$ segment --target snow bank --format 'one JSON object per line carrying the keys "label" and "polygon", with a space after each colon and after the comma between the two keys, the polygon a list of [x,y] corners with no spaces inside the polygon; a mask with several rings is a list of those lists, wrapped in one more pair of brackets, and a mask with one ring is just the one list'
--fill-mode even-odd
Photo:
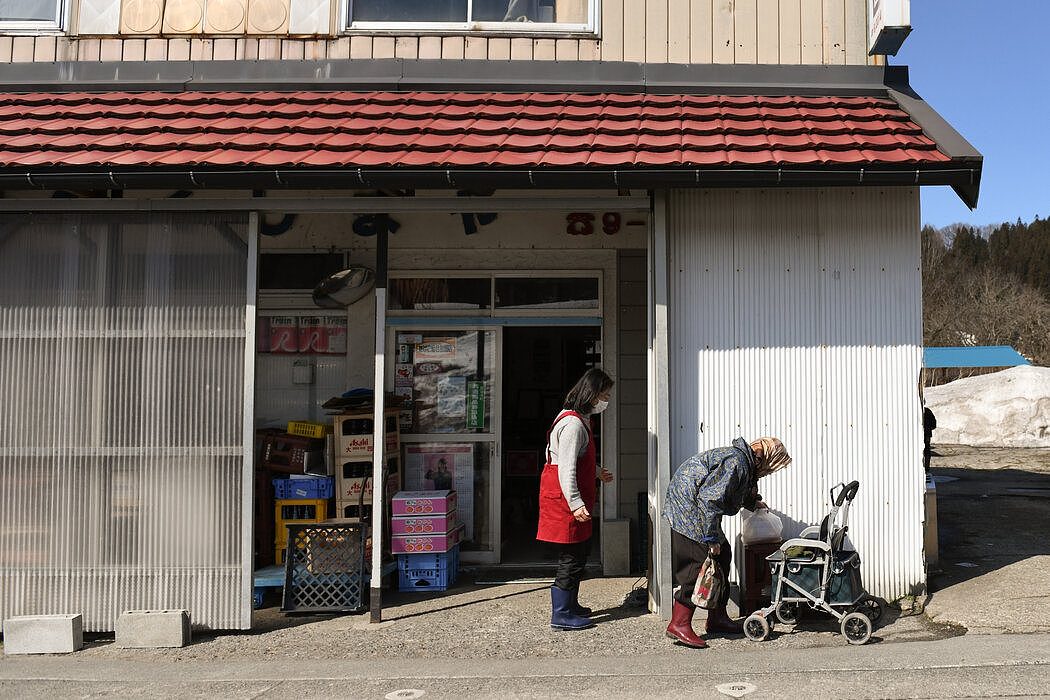
{"label": "snow bank", "polygon": [[926,403],[936,416],[937,428],[933,435],[933,443],[1007,447],[1050,447],[1050,367],[1019,366],[991,374],[961,379],[941,386],[925,388],[924,393]]}

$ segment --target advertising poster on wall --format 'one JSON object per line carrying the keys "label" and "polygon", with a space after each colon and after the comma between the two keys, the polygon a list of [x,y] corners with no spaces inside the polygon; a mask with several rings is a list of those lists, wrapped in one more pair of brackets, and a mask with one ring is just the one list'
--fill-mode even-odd
{"label": "advertising poster on wall", "polygon": [[406,444],[405,485],[406,490],[435,490],[454,489],[457,493],[457,511],[459,521],[466,526],[465,540],[473,539],[474,517],[474,446],[469,443]]}

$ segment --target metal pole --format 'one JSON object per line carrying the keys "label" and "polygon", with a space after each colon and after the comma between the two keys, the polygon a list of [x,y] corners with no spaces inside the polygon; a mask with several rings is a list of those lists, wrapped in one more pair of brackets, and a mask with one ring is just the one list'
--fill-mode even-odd
{"label": "metal pole", "polygon": [[384,525],[383,513],[385,490],[385,411],[384,401],[386,316],[385,312],[388,269],[388,218],[386,214],[376,216],[377,239],[376,246],[376,274],[375,295],[376,311],[375,330],[373,468],[373,487],[371,528],[372,548],[370,596],[370,623],[382,622],[382,560]]}

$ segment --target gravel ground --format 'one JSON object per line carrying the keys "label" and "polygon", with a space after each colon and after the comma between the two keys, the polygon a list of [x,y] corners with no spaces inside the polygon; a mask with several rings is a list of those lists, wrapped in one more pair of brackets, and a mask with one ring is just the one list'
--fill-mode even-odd
{"label": "gravel ground", "polygon": [[[624,605],[625,596],[638,581],[630,578],[608,578],[585,581],[580,598],[595,609],[596,628],[578,632],[555,632],[549,628],[549,594],[546,583],[514,583],[490,586],[461,585],[443,595],[392,594],[383,618],[392,621],[377,628],[368,624],[368,614],[335,617],[283,615],[276,607],[257,611],[255,628],[249,633],[201,634],[190,647],[176,650],[124,650],[103,639],[95,639],[78,657],[139,658],[155,656],[166,661],[235,658],[365,659],[497,659],[565,657],[570,639],[574,655],[586,657],[630,656],[666,652],[673,645],[664,635],[664,623],[641,608]],[[810,648],[845,645],[836,625],[830,619],[806,621],[796,630],[780,627],[765,644],[772,648]],[[935,640],[958,633],[953,628],[933,624],[920,616],[902,617],[891,607],[884,616],[884,626],[875,632],[882,641]],[[722,648],[742,648],[754,644],[741,637],[712,639],[711,644]],[[683,657],[697,653],[686,648],[674,647]],[[697,614],[696,628],[702,631],[703,622]]]}

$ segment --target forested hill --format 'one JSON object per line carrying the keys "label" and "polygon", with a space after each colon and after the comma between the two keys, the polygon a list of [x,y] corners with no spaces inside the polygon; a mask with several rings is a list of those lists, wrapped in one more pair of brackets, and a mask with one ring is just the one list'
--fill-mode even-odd
{"label": "forested hill", "polygon": [[1037,365],[1050,365],[1050,220],[1037,218],[1030,223],[1020,222],[978,228],[956,225],[939,229],[927,226],[922,229],[922,251],[924,343],[928,346],[978,345],[1012,345]]}

